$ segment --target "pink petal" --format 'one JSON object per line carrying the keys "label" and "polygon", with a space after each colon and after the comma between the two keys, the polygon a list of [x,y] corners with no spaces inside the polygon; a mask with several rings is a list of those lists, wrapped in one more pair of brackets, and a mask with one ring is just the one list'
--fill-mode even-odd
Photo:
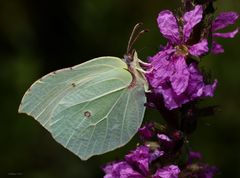
{"label": "pink petal", "polygon": [[183,93],[186,89],[188,85],[189,75],[188,67],[185,60],[184,56],[176,56],[176,58],[171,60],[174,60],[175,73],[170,77],[170,79],[172,86],[173,89],[177,96]]}
{"label": "pink petal", "polygon": [[216,80],[214,80],[213,84],[209,84],[204,87],[204,96],[207,97],[213,97],[214,96],[214,92],[217,86],[218,81]]}
{"label": "pink petal", "polygon": [[158,26],[160,30],[160,31],[166,39],[167,38],[171,42],[176,44],[177,43],[180,41],[179,27],[178,26],[176,18],[171,11],[167,10],[160,12],[158,18],[157,17]]}
{"label": "pink petal", "polygon": [[178,166],[174,165],[168,165],[170,166],[166,166],[162,168],[159,168],[154,175],[153,178],[178,178],[179,172],[180,174],[180,168],[179,170]]}
{"label": "pink petal", "polygon": [[209,51],[208,46],[208,41],[205,39],[203,39],[203,40],[196,44],[190,47],[189,48],[189,53],[194,56],[198,56],[198,57],[205,54]]}
{"label": "pink petal", "polygon": [[161,91],[164,99],[165,107],[169,109],[170,110],[175,109],[179,107],[183,104],[188,102],[189,100],[188,98],[183,95],[177,96],[176,95],[172,88],[167,88],[169,89],[162,89]]}
{"label": "pink petal", "polygon": [[185,13],[183,18],[184,22],[183,35],[184,33],[184,40],[185,42],[189,39],[194,27],[201,21],[203,12],[203,9],[201,5],[197,5],[193,10]]}
{"label": "pink petal", "polygon": [[172,109],[178,108],[179,106],[179,105],[175,100],[174,96],[176,95],[172,89],[173,88],[167,88],[169,89],[165,89],[161,90],[163,97],[165,105],[165,107],[171,110]]}
{"label": "pink petal", "polygon": [[163,134],[157,134],[158,139],[163,140],[169,142],[171,142],[171,140],[167,135]]}
{"label": "pink petal", "polygon": [[155,55],[153,57],[149,57],[149,59],[148,59],[154,69],[157,69],[161,67],[162,66],[162,62],[161,64],[162,60],[164,64],[164,61],[168,61],[172,55],[175,51],[175,49],[170,46],[171,47],[167,47],[160,51]]}
{"label": "pink petal", "polygon": [[219,14],[214,21],[212,26],[212,30],[214,31],[225,28],[226,27],[235,23],[239,17],[239,14],[235,12],[223,12]]}
{"label": "pink petal", "polygon": [[191,100],[193,100],[202,96],[204,91],[203,92],[204,88],[204,85],[205,87],[203,80],[203,76],[200,72],[196,63],[191,63],[189,66],[189,70],[190,74],[189,83],[187,90],[188,96],[189,96]]}
{"label": "pink petal", "polygon": [[152,69],[151,67],[148,71],[147,77],[150,83],[153,87],[156,87],[162,83],[163,81],[174,73],[174,64],[170,61],[170,57],[172,56],[175,51],[175,49],[171,48],[167,49],[166,47],[165,49],[161,51],[154,56],[149,58],[150,63],[151,61]]}
{"label": "pink petal", "polygon": [[237,29],[231,32],[223,33],[213,33],[214,38],[215,37],[228,38],[234,38],[237,33],[239,32],[239,28],[237,28]]}
{"label": "pink petal", "polygon": [[212,46],[211,52],[214,54],[219,54],[224,52],[224,47],[223,49],[222,45],[218,44],[217,42],[213,41]]}

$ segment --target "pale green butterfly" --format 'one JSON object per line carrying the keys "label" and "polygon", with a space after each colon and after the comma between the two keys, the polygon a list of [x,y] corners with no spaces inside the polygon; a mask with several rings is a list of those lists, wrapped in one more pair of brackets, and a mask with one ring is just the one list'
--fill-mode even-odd
{"label": "pale green butterfly", "polygon": [[[148,85],[141,68],[139,64],[140,60],[138,59],[137,54],[131,47],[137,38],[131,40],[137,28],[141,25],[137,24],[134,29],[128,45],[127,54],[132,54],[124,57],[124,60],[116,57],[102,57],[96,58],[76,66],[56,71],[48,74],[35,82],[28,90],[23,97],[22,101],[19,108],[19,113],[25,113],[33,117],[44,127],[50,132],[55,140],[78,156],[83,160],[86,160],[92,156],[102,154],[108,152],[124,145],[131,140],[139,128],[142,122],[144,116],[146,99],[145,95]],[[142,30],[138,36],[144,32]]]}

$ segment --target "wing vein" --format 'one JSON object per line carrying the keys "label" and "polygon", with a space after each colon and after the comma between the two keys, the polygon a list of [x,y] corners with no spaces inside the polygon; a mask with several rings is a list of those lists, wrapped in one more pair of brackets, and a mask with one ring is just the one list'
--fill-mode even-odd
{"label": "wing vein", "polygon": [[126,106],[125,106],[123,118],[121,131],[120,138],[121,143],[122,143],[122,139],[123,129],[125,123],[126,115],[129,103],[130,94],[128,94]]}
{"label": "wing vein", "polygon": [[[105,116],[101,119],[95,124],[90,125],[86,127],[86,128],[82,130],[79,136],[80,139],[84,134],[85,130],[87,130],[89,127],[94,126],[95,128],[95,126],[106,118],[108,118],[109,113],[110,113],[117,104],[122,96],[123,94],[122,92],[121,94],[113,105],[109,112],[105,115],[107,116]],[[80,149],[82,145],[83,144],[80,144],[78,150],[78,155],[80,150]],[[105,141],[106,137],[106,136],[105,137],[103,144]],[[105,145],[101,146],[103,147]]]}

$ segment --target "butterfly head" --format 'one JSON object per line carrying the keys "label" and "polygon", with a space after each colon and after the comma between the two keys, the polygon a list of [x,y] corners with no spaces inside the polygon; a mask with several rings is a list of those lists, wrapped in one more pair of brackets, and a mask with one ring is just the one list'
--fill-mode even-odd
{"label": "butterfly head", "polygon": [[145,71],[142,68],[140,64],[141,60],[139,59],[136,50],[132,47],[139,38],[141,36],[145,33],[149,31],[145,29],[144,30],[140,30],[140,27],[144,24],[140,23],[139,23],[134,26],[134,27],[129,40],[128,43],[126,54],[125,54],[123,59],[125,63],[126,63],[128,67],[128,71],[132,74],[133,78],[133,79],[130,85],[130,88],[134,87],[138,83],[140,83],[144,85],[146,91],[148,88],[148,84],[144,74]]}

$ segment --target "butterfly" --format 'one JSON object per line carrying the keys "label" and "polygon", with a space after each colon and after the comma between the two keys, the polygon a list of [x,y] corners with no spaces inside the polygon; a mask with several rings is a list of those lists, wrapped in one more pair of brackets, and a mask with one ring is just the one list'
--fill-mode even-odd
{"label": "butterfly", "polygon": [[148,88],[148,84],[141,66],[142,61],[137,57],[137,53],[132,48],[133,44],[139,36],[145,32],[144,30],[133,37],[137,30],[141,25],[139,22],[134,28],[129,41],[126,54],[123,59],[109,56],[96,58],[75,66],[51,72],[35,82],[26,92],[23,97],[19,109],[19,113],[25,113],[38,121],[44,128],[48,130],[56,141],[75,154],[83,160],[86,160],[95,155],[99,155],[113,150],[124,145],[129,142],[136,133],[141,125],[144,116],[146,99],[145,92]]}

